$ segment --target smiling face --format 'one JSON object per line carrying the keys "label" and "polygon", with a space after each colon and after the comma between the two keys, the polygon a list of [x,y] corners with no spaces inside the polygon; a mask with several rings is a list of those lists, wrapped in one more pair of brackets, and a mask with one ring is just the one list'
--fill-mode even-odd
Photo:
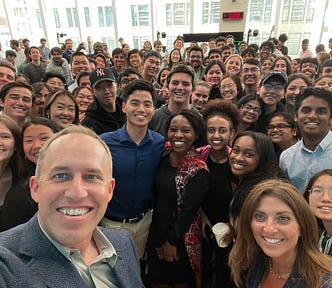
{"label": "smiling face", "polygon": [[240,73],[242,64],[238,56],[232,56],[227,59],[227,62],[225,66],[226,70],[226,74],[231,75],[238,75]]}
{"label": "smiling face", "polygon": [[304,141],[309,138],[319,143],[326,135],[329,131],[332,124],[331,114],[328,103],[324,99],[318,98],[314,96],[309,96],[303,100],[301,105],[298,110],[297,114],[295,118],[302,135],[304,137]]}
{"label": "smiling face", "polygon": [[62,58],[62,54],[61,53],[56,51],[55,53],[54,51],[52,55],[54,62],[59,63],[61,63]]}
{"label": "smiling face", "polygon": [[207,103],[208,102],[210,89],[209,88],[202,85],[197,85],[196,84],[195,89],[192,93],[191,98],[192,105],[199,110],[203,108]]}
{"label": "smiling face", "polygon": [[181,57],[180,56],[180,52],[177,50],[173,50],[170,56],[170,58],[173,64],[176,63],[178,63],[179,62]]}
{"label": "smiling face", "polygon": [[331,223],[332,219],[332,176],[326,174],[319,176],[316,180],[312,185],[311,191],[314,191],[318,189],[322,193],[309,193],[309,204],[311,209],[317,218],[320,219],[326,223]]}
{"label": "smiling face", "polygon": [[8,129],[6,125],[1,122],[0,123],[0,163],[3,164],[7,164],[4,166],[6,166],[12,157],[14,153],[15,143],[14,137],[10,130]]}
{"label": "smiling face", "polygon": [[260,70],[258,66],[246,63],[243,65],[243,69],[241,75],[242,84],[247,85],[257,86],[260,80],[261,74],[260,75]]}
{"label": "smiling face", "polygon": [[173,118],[170,123],[169,127],[167,131],[167,137],[171,144],[173,148],[173,151],[178,154],[183,155],[189,151],[193,145],[194,142],[197,136],[193,128],[187,118],[181,115],[178,115]]}
{"label": "smiling face", "polygon": [[92,234],[96,226],[100,221],[104,215],[107,205],[111,198],[114,187],[114,180],[111,176],[107,152],[98,141],[90,136],[82,134],[72,133],[60,137],[52,142],[45,154],[38,178],[34,176],[30,179],[31,196],[38,204],[38,211],[40,224],[47,234],[62,245],[72,248],[78,248],[85,245],[91,245]]}
{"label": "smiling face", "polygon": [[235,130],[231,127],[231,123],[226,119],[220,115],[216,115],[211,117],[206,121],[206,138],[208,143],[211,147],[212,149],[216,151],[220,151],[225,150],[227,146],[230,142],[234,135]]}
{"label": "smiling face", "polygon": [[223,99],[233,102],[236,102],[238,92],[236,84],[233,80],[232,78],[228,77],[226,78],[225,78],[221,81],[220,90],[221,95]]}
{"label": "smiling face", "polygon": [[220,82],[223,76],[223,73],[219,65],[217,64],[216,64],[212,66],[211,67],[204,76],[206,82],[208,82],[210,86],[214,87],[218,87],[220,86]]}
{"label": "smiling face", "polygon": [[283,259],[289,261],[295,261],[297,250],[297,246],[300,235],[300,227],[294,214],[290,207],[276,197],[267,195],[262,197],[258,205],[253,214],[251,221],[251,227],[253,235],[257,243],[263,251],[265,255],[274,259]]}
{"label": "smiling face", "polygon": [[154,113],[154,109],[153,100],[151,93],[147,91],[141,90],[135,90],[128,98],[126,102],[123,103],[123,112],[126,113],[127,119],[127,129],[131,128],[133,129],[138,128],[147,127]]}
{"label": "smiling face", "polygon": [[146,76],[147,79],[152,79],[150,78],[156,77],[160,69],[161,61],[158,57],[154,56],[150,56],[144,61],[143,68],[143,75]]}
{"label": "smiling face", "polygon": [[[266,106],[271,107],[276,107],[276,106],[284,97],[285,92],[284,83],[281,82],[276,80],[267,80],[259,89],[259,95],[261,99],[262,99]],[[268,88],[264,85],[269,84],[273,85],[273,87],[272,88]],[[279,87],[281,88],[276,88],[275,85],[281,86]]]}
{"label": "smiling face", "polygon": [[49,113],[50,119],[56,123],[62,129],[69,125],[73,123],[75,119],[75,105],[73,99],[70,98],[66,95],[59,95],[50,106]]}
{"label": "smiling face", "polygon": [[249,136],[244,136],[237,138],[233,145],[233,147],[229,159],[230,164],[232,173],[240,178],[246,175],[255,171],[259,164],[259,155],[253,138]]}
{"label": "smiling face", "polygon": [[4,114],[10,117],[16,121],[19,122],[23,120],[27,117],[29,116],[32,105],[32,94],[30,90],[26,88],[22,87],[14,87],[10,89],[9,89],[5,97],[4,102]]}
{"label": "smiling face", "polygon": [[93,93],[90,89],[86,88],[82,89],[76,94],[75,100],[78,106],[79,110],[79,112],[86,112],[88,107],[93,101]]}
{"label": "smiling face", "polygon": [[15,75],[14,71],[9,68],[4,66],[0,66],[0,90],[5,84],[16,81],[15,80]]}
{"label": "smiling face", "polygon": [[288,146],[288,147],[296,143],[296,129],[292,127],[290,127],[289,123],[281,116],[274,116],[270,121],[268,126],[267,127],[267,135],[269,136],[273,143],[277,144],[279,146],[284,146],[282,147]]}
{"label": "smiling face", "polygon": [[256,122],[261,112],[261,108],[260,103],[256,100],[251,100],[241,106],[239,110],[240,114],[241,121],[246,124],[252,124]]}
{"label": "smiling face", "polygon": [[130,55],[129,62],[130,66],[131,66],[136,69],[140,68],[142,60],[139,54],[140,53],[134,53]]}
{"label": "smiling face", "polygon": [[191,51],[189,57],[189,63],[194,69],[198,69],[202,64],[203,60],[203,57],[201,51]]}
{"label": "smiling face", "polygon": [[285,97],[287,105],[295,107],[295,101],[296,97],[300,94],[303,89],[308,87],[308,86],[304,80],[300,78],[296,78],[298,79],[295,79],[289,83],[288,84],[287,89],[286,87]]}
{"label": "smiling face", "polygon": [[170,80],[169,87],[170,101],[174,102],[175,103],[184,105],[189,104],[189,99],[193,89],[192,80],[191,76],[186,73],[177,73],[173,74]]}
{"label": "smiling face", "polygon": [[26,158],[33,163],[36,164],[38,159],[39,153],[40,150],[43,145],[54,133],[49,127],[43,125],[37,124],[33,124],[31,125],[25,129],[23,136],[23,148]]}

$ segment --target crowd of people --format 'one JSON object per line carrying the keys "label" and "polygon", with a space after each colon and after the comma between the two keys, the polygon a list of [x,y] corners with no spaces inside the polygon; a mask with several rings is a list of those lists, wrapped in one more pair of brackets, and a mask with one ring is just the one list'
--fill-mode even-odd
{"label": "crowd of people", "polygon": [[[48,48],[46,39],[40,39],[40,46],[31,46],[28,39],[10,41],[12,48],[0,62],[0,232],[0,287],[137,287],[166,288],[261,287],[332,287],[332,226],[332,76],[332,37],[327,53],[323,44],[317,45],[315,57],[309,47],[309,40],[304,38],[299,58],[288,57],[287,35],[283,34],[276,38],[270,38],[259,46],[235,41],[234,36],[218,37],[200,45],[193,41],[186,48],[182,37],[178,36],[170,53],[166,53],[160,41],[146,41],[141,49],[131,49],[121,37],[119,47],[109,51],[106,43],[92,42],[91,36],[74,50],[72,39],[66,39],[63,47]],[[222,239],[225,244],[221,246],[214,234],[213,225],[225,222],[229,229]]]}

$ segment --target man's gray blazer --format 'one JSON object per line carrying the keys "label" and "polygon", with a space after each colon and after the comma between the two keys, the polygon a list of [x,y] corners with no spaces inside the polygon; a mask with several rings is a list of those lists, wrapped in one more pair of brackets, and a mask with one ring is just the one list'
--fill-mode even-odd
{"label": "man's gray blazer", "polygon": [[[19,288],[36,287],[40,288],[44,287],[65,288],[81,288],[86,286],[78,272],[72,263],[64,257],[48,239],[41,230],[38,223],[37,213],[31,220],[26,223],[4,232],[0,233],[0,265],[0,284],[7,284],[1,287]],[[107,229],[102,229],[103,232],[115,248],[118,257],[114,268],[114,273],[118,280],[120,287],[129,288],[133,288],[144,287],[141,280],[138,256],[132,239],[126,231],[122,230]],[[21,284],[25,279],[28,279],[28,283]]]}

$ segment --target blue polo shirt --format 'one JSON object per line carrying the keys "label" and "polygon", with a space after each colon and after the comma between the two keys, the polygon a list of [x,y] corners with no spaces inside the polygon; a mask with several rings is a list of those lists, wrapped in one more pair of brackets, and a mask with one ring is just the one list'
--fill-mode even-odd
{"label": "blue polo shirt", "polygon": [[316,173],[325,169],[332,169],[332,133],[330,130],[327,134],[317,146],[314,151],[309,150],[304,144],[303,139],[298,142],[281,153],[280,158],[279,165],[282,170],[286,173],[290,181],[303,195],[305,191],[309,181]]}
{"label": "blue polo shirt", "polygon": [[133,218],[138,216],[147,210],[152,207],[153,193],[153,184],[155,175],[159,165],[164,144],[164,137],[158,133],[148,129],[145,137],[138,145],[131,139],[126,130],[126,124],[123,127],[115,131],[105,133],[100,135],[101,139],[105,142],[111,151],[113,162],[113,176],[115,179],[115,187],[111,201],[109,202],[105,216],[113,216],[121,219],[126,218]]}

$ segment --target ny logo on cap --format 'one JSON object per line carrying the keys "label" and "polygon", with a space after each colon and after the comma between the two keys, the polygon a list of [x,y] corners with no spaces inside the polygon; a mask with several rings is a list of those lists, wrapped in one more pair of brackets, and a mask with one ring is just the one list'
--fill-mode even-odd
{"label": "ny logo on cap", "polygon": [[98,68],[96,71],[97,78],[98,77],[100,77],[105,75],[104,70],[102,68]]}

